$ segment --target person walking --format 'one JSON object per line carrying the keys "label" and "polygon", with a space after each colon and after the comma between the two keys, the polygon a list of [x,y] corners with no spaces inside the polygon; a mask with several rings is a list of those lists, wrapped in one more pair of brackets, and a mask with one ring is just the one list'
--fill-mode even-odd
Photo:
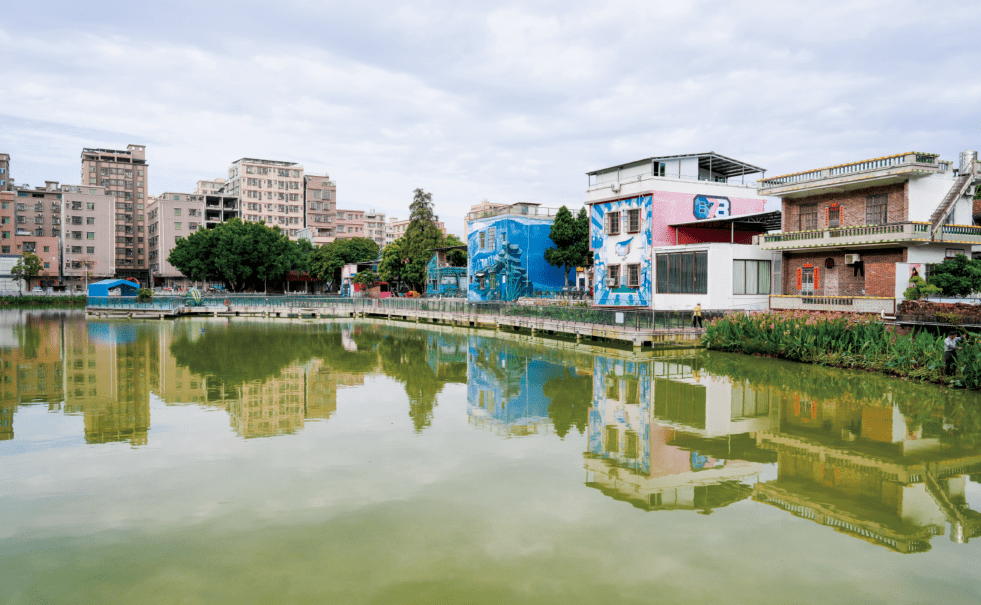
{"label": "person walking", "polygon": [[696,304],[692,312],[692,328],[703,328],[702,317],[702,309],[700,303],[696,303]]}
{"label": "person walking", "polygon": [[960,343],[966,336],[966,334],[962,335],[952,333],[947,335],[944,341],[944,375],[949,375],[956,362],[957,352],[961,348]]}

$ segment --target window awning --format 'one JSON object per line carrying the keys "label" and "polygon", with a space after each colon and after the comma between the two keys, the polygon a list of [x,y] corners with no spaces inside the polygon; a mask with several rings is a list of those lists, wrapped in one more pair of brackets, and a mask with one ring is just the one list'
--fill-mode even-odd
{"label": "window awning", "polygon": [[765,212],[735,216],[690,221],[682,223],[670,224],[669,227],[680,228],[699,228],[724,230],[759,231],[763,232],[778,231],[782,228],[782,211]]}

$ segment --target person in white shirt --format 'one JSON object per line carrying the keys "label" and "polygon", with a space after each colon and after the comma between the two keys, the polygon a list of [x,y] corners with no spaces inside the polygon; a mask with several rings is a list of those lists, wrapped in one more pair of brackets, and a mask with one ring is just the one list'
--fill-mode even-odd
{"label": "person in white shirt", "polygon": [[966,334],[959,335],[955,333],[947,335],[944,341],[944,375],[950,375],[952,368],[956,362],[957,352],[960,348],[960,342],[966,338]]}

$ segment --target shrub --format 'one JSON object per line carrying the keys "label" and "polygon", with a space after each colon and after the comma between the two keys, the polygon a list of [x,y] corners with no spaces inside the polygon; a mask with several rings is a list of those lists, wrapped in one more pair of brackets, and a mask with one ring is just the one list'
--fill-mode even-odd
{"label": "shrub", "polygon": [[152,300],[153,294],[153,290],[146,288],[142,288],[138,291],[137,298],[137,302],[147,302]]}

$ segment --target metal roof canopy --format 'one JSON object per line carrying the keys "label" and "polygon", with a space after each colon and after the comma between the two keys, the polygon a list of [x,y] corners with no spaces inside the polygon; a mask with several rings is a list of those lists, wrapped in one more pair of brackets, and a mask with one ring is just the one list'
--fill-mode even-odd
{"label": "metal roof canopy", "polygon": [[765,169],[736,160],[713,152],[660,156],[655,156],[585,173],[590,176],[616,169],[645,164],[655,161],[675,160],[697,158],[699,167],[721,175],[727,178],[757,173],[765,173]]}
{"label": "metal roof canopy", "polygon": [[782,215],[781,210],[718,218],[698,220],[682,223],[670,224],[669,227],[680,228],[684,227],[695,228],[722,229],[736,229],[767,232],[774,231],[779,231],[782,227],[781,219]]}
{"label": "metal roof canopy", "polygon": [[140,289],[140,285],[128,280],[118,279],[108,279],[93,283],[88,285],[88,297],[108,297],[110,289],[120,288],[120,295],[123,296],[135,297]]}

